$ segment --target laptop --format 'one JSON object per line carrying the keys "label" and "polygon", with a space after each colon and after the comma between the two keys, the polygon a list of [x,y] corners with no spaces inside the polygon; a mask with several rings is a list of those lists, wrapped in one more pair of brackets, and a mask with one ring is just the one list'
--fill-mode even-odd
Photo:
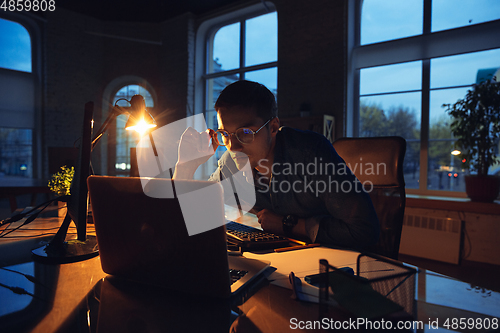
{"label": "laptop", "polygon": [[[102,268],[108,274],[143,283],[210,297],[228,298],[238,293],[267,268],[269,263],[237,256],[228,256],[226,241],[225,220],[222,187],[216,182],[189,180],[153,179],[149,178],[129,177],[90,176],[87,180]],[[200,207],[211,207],[207,218],[211,224],[220,226],[207,231],[189,236],[178,196],[187,192],[209,189],[209,194],[200,202],[192,202],[192,209],[196,211]],[[231,275],[229,271],[239,273]]]}

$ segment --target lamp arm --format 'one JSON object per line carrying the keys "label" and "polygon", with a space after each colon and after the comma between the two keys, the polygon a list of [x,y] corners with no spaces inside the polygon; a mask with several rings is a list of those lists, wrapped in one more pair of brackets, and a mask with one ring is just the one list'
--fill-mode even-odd
{"label": "lamp arm", "polygon": [[112,122],[118,116],[127,112],[120,107],[115,105],[112,110],[112,111],[108,116],[104,122],[99,129],[97,133],[92,140],[92,144],[91,148],[92,152],[93,150],[102,137],[104,133],[105,133]]}

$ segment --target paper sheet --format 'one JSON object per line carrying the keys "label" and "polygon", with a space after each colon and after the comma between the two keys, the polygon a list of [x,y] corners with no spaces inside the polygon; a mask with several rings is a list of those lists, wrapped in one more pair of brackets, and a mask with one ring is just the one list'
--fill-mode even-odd
{"label": "paper sheet", "polygon": [[287,288],[291,288],[288,278],[290,272],[293,271],[296,277],[300,278],[304,285],[308,285],[304,280],[305,275],[315,274],[319,273],[319,260],[324,259],[328,260],[329,264],[338,267],[352,267],[355,271],[356,265],[356,260],[359,253],[354,251],[340,250],[322,247],[301,249],[300,250],[277,253],[268,253],[262,254],[247,252],[243,253],[245,257],[254,259],[271,261],[271,266],[277,269],[268,278],[273,284]]}
{"label": "paper sheet", "polygon": [[[273,252],[267,253],[259,253],[245,252],[244,256],[248,258],[264,261],[269,261],[276,270],[267,277],[271,283],[285,288],[292,289],[291,283],[289,281],[289,274],[293,271],[296,277],[300,279],[301,285],[302,296],[312,302],[318,302],[320,289],[305,282],[304,277],[308,275],[319,273],[319,259],[326,259],[330,265],[337,267],[350,267],[356,270],[356,262],[359,252],[344,250],[333,249],[324,247],[317,247],[277,253]],[[226,218],[262,230],[256,216],[251,213],[240,214],[236,208],[225,205]]]}

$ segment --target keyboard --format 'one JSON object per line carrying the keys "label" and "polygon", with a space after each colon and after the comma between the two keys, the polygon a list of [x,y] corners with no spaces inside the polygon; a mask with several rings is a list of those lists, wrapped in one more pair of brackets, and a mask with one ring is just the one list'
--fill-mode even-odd
{"label": "keyboard", "polygon": [[264,249],[271,249],[289,246],[290,242],[286,237],[270,233],[236,222],[231,221],[226,224],[226,232],[228,243],[233,243],[243,250]]}
{"label": "keyboard", "polygon": [[249,272],[245,270],[243,270],[229,269],[229,271],[231,279],[231,285],[236,282],[243,277]]}

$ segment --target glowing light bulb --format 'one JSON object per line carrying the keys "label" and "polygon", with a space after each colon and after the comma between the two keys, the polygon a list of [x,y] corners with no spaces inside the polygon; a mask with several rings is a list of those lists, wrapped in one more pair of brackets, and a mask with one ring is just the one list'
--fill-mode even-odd
{"label": "glowing light bulb", "polygon": [[140,136],[143,136],[148,130],[157,126],[156,124],[151,124],[145,121],[143,117],[142,119],[139,120],[135,125],[126,127],[126,130],[134,130],[140,134]]}

